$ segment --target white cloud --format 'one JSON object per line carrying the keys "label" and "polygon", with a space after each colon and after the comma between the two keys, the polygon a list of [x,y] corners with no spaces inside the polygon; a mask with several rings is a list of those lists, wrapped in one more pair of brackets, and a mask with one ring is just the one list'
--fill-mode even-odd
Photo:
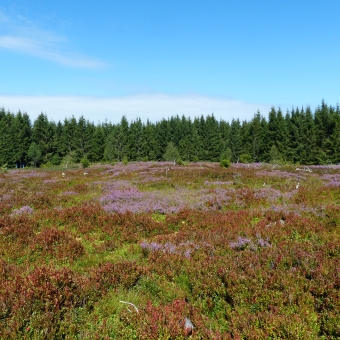
{"label": "white cloud", "polygon": [[69,49],[69,45],[65,37],[57,35],[52,32],[39,28],[35,24],[20,16],[15,20],[6,16],[0,11],[0,24],[4,24],[7,34],[5,35],[0,35],[0,48],[6,49],[33,56],[68,66],[82,68],[99,68],[106,67],[109,65],[94,58],[70,52]]}
{"label": "white cloud", "polygon": [[0,106],[9,111],[15,113],[20,110],[28,113],[33,121],[41,113],[46,113],[49,119],[57,122],[66,118],[70,118],[73,114],[77,119],[82,115],[90,121],[97,123],[107,120],[113,123],[118,123],[124,114],[130,122],[140,117],[145,123],[148,118],[151,122],[156,122],[164,118],[166,119],[176,115],[194,118],[213,114],[217,120],[222,119],[230,122],[233,118],[243,120],[251,120],[254,114],[259,110],[266,118],[270,109],[270,105],[263,104],[249,103],[241,101],[197,95],[178,95],[156,94],[146,94],[144,95],[135,95],[116,97],[65,96],[32,96],[10,95],[0,95]]}

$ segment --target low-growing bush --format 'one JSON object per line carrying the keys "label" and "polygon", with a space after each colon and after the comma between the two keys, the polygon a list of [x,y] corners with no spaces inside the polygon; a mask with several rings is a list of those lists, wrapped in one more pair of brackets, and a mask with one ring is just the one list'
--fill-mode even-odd
{"label": "low-growing bush", "polygon": [[220,162],[220,166],[223,168],[226,168],[230,167],[230,161],[226,159],[222,159]]}

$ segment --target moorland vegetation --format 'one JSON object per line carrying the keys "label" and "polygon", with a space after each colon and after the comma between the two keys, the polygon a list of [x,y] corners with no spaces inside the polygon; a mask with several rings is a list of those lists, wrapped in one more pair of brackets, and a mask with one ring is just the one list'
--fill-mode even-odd
{"label": "moorland vegetation", "polygon": [[0,176],[0,339],[306,339],[340,339],[340,166],[326,165],[296,166],[264,163],[238,164],[222,167],[218,163],[200,162],[176,165],[172,162],[123,162],[113,164],[91,164],[85,171],[78,165],[43,168],[7,169],[3,166]]}

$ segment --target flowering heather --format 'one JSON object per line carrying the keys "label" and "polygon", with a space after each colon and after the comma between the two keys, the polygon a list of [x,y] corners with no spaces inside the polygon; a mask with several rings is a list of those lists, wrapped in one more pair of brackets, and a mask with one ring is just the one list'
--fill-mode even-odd
{"label": "flowering heather", "polygon": [[47,179],[43,180],[44,185],[45,184],[56,183],[59,181],[56,179]]}
{"label": "flowering heather", "polygon": [[231,165],[231,168],[242,169],[258,169],[263,167],[262,163],[235,163]]}
{"label": "flowering heather", "polygon": [[254,242],[251,240],[250,239],[239,236],[236,242],[233,242],[228,245],[233,249],[238,250],[243,250],[248,247],[253,250],[256,250],[257,247],[261,247],[262,248],[267,247],[271,247],[271,244],[270,244],[268,239],[265,240],[259,236],[257,236],[257,238],[255,242]]}
{"label": "flowering heather", "polygon": [[66,191],[61,194],[63,195],[77,195],[78,193],[74,191]]}
{"label": "flowering heather", "polygon": [[310,165],[309,168],[314,169],[322,169],[329,170],[331,169],[336,170],[340,170],[340,165],[338,164],[336,165]]}
{"label": "flowering heather", "polygon": [[272,177],[291,178],[301,178],[301,175],[298,173],[289,172],[277,170],[270,171],[264,170],[260,170],[262,171],[258,171],[254,174],[257,176],[266,177],[264,176]]}
{"label": "flowering heather", "polygon": [[14,209],[12,212],[12,214],[13,216],[25,214],[29,214],[33,213],[33,209],[29,206],[24,206],[18,209]]}
{"label": "flowering heather", "polygon": [[232,249],[241,250],[245,249],[247,246],[252,244],[252,241],[250,239],[239,236],[237,241],[229,244]]}
{"label": "flowering heather", "polygon": [[170,195],[160,195],[156,193],[145,192],[141,192],[134,188],[118,190],[120,189],[111,190],[108,194],[101,197],[100,201],[104,208],[106,210],[110,212],[118,212],[123,213],[129,211],[134,213],[141,212],[159,212],[163,213],[168,212],[174,212],[183,208],[182,202],[180,198],[173,197]]}
{"label": "flowering heather", "polygon": [[[117,176],[123,173],[140,172],[145,170],[149,170],[150,168],[154,163],[155,162],[131,162],[133,163],[129,163],[126,165],[119,163],[115,164],[114,166],[110,166],[110,168],[106,170],[105,170],[103,174]],[[158,167],[163,165],[162,162],[158,162],[160,163],[156,163]],[[168,164],[170,163],[166,163],[164,164]]]}
{"label": "flowering heather", "polygon": [[254,195],[256,199],[264,199],[268,201],[269,203],[273,203],[277,202],[280,198],[291,198],[291,196],[295,193],[289,192],[283,193],[279,190],[267,187],[263,188],[259,188],[254,190]]}
{"label": "flowering heather", "polygon": [[[139,190],[127,180],[115,180],[99,183],[103,188],[104,195],[100,196],[100,202],[105,210],[112,212],[154,212],[158,211],[163,213],[176,212],[186,207],[190,207],[201,210],[214,209],[222,209],[232,198],[231,193],[235,189],[220,189],[222,188],[196,190],[194,196],[191,189],[183,186],[171,187],[165,191],[163,188],[144,191]],[[133,181],[140,185],[141,181]],[[167,184],[166,179],[162,180],[166,182],[159,182]]]}
{"label": "flowering heather", "polygon": [[[140,162],[114,165],[91,165],[88,176],[83,175],[84,169],[68,169],[63,180],[62,171],[31,169],[12,171],[0,175],[0,236],[0,339],[38,339],[42,338],[93,339],[212,339],[340,339],[340,283],[339,278],[340,250],[340,186],[340,169],[331,167],[297,171],[293,165],[238,164],[222,169],[218,163],[193,163],[182,166],[165,163]],[[29,174],[26,180],[21,174]]]}
{"label": "flowering heather", "polygon": [[39,178],[48,176],[49,175],[45,172],[37,171],[39,172],[26,172],[26,170],[13,170],[9,172],[11,173],[9,174],[17,176],[21,178]]}
{"label": "flowering heather", "polygon": [[140,245],[143,250],[148,252],[161,251],[164,253],[171,254],[176,254],[181,255],[187,258],[190,258],[192,252],[197,250],[200,249],[199,245],[193,242],[189,241],[185,242],[180,242],[179,244],[175,244],[170,242],[163,243],[165,244],[154,242],[149,242],[143,241]]}
{"label": "flowering heather", "polygon": [[325,175],[321,176],[321,179],[325,181],[327,186],[340,186],[340,174],[323,174]]}
{"label": "flowering heather", "polygon": [[263,248],[264,247],[271,247],[271,245],[268,240],[269,239],[264,240],[263,238],[259,237],[257,239],[257,244],[258,246]]}

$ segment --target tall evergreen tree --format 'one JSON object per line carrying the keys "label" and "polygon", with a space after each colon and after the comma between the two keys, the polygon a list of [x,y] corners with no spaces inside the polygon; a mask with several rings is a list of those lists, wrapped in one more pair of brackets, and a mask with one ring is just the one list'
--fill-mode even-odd
{"label": "tall evergreen tree", "polygon": [[205,159],[209,161],[214,161],[216,162],[220,160],[221,153],[223,152],[223,143],[221,135],[219,128],[219,125],[213,114],[207,116],[205,126],[205,137],[203,142],[206,154],[205,155]]}
{"label": "tall evergreen tree", "polygon": [[163,118],[159,123],[154,124],[154,129],[157,142],[159,150],[162,155],[164,154],[168,143],[172,140],[172,137],[170,132],[169,121]]}
{"label": "tall evergreen tree", "polygon": [[124,156],[128,157],[129,151],[129,142],[128,138],[129,130],[129,125],[127,120],[124,115],[121,120],[120,124],[113,126],[111,132],[107,138],[106,149],[106,153],[108,156],[108,150],[111,158],[112,152],[115,158],[119,163],[123,158]]}
{"label": "tall evergreen tree", "polygon": [[230,137],[228,143],[228,147],[231,151],[231,161],[235,163],[239,161],[239,158],[242,152],[241,128],[241,125],[239,119],[235,120],[236,119],[232,119],[230,133]]}
{"label": "tall evergreen tree", "polygon": [[29,116],[25,113],[23,114],[19,111],[16,115],[13,122],[13,142],[16,161],[17,167],[22,167],[26,165],[28,161],[28,157],[27,155],[28,151],[31,141],[32,128]]}
{"label": "tall evergreen tree", "polygon": [[286,159],[289,139],[288,135],[288,131],[286,121],[280,108],[277,112],[273,106],[269,114],[269,118],[268,127],[270,147],[274,144],[284,161]]}
{"label": "tall evergreen tree", "polygon": [[94,131],[90,142],[89,151],[89,160],[92,162],[97,162],[101,161],[104,157],[105,143],[105,136],[104,131],[101,125],[99,125],[94,128]]}
{"label": "tall evergreen tree", "polygon": [[77,159],[78,161],[82,158],[88,153],[90,149],[92,136],[94,132],[95,129],[93,123],[91,123],[82,116],[78,119],[75,135],[75,137],[74,144],[77,155]]}
{"label": "tall evergreen tree", "polygon": [[[76,152],[78,144],[77,141],[77,122],[76,118],[73,116],[69,119],[64,119],[63,129],[62,134],[62,142],[64,150],[63,151],[64,156],[68,155],[72,155],[74,157],[76,156]],[[79,154],[78,157],[79,159]]]}
{"label": "tall evergreen tree", "polygon": [[205,155],[203,141],[205,134],[205,120],[203,116],[199,117],[201,118],[196,117],[194,118],[193,125],[193,141],[197,140],[197,142],[194,147],[195,147],[194,155],[195,159],[199,160],[203,160],[205,159]]}
{"label": "tall evergreen tree", "polygon": [[129,147],[131,160],[135,160],[139,161],[143,159],[144,154],[143,153],[143,146],[144,138],[143,133],[144,127],[140,118],[139,118],[130,124],[130,130]]}
{"label": "tall evergreen tree", "polygon": [[249,125],[248,130],[249,152],[254,162],[258,162],[264,160],[265,148],[265,135],[266,137],[265,125],[266,121],[261,115],[259,110],[254,116]]}
{"label": "tall evergreen tree", "polygon": [[13,132],[14,118],[13,114],[8,112],[6,113],[4,109],[0,109],[0,165],[7,164],[10,166],[14,165],[16,161],[16,157],[14,149],[13,140]]}
{"label": "tall evergreen tree", "polygon": [[164,157],[160,153],[159,145],[158,145],[156,137],[155,128],[153,124],[152,124],[148,119],[145,127],[143,131],[144,133],[143,153],[145,158],[149,160],[160,160]]}
{"label": "tall evergreen tree", "polygon": [[333,133],[330,137],[330,141],[331,145],[330,145],[332,157],[330,159],[332,163],[338,164],[340,161],[340,111],[339,114],[338,114],[334,117],[335,125],[333,132]]}
{"label": "tall evergreen tree", "polygon": [[32,135],[32,140],[37,144],[38,148],[41,152],[41,157],[43,162],[50,160],[48,159],[53,153],[52,143],[53,141],[53,129],[50,123],[46,114],[41,113],[34,122],[33,126]]}
{"label": "tall evergreen tree", "polygon": [[332,108],[330,107],[322,100],[321,106],[316,109],[314,116],[315,123],[316,141],[316,146],[317,154],[316,152],[317,163],[322,164],[328,164],[331,160],[331,144],[330,137],[333,133],[334,127],[334,121],[332,115]]}

